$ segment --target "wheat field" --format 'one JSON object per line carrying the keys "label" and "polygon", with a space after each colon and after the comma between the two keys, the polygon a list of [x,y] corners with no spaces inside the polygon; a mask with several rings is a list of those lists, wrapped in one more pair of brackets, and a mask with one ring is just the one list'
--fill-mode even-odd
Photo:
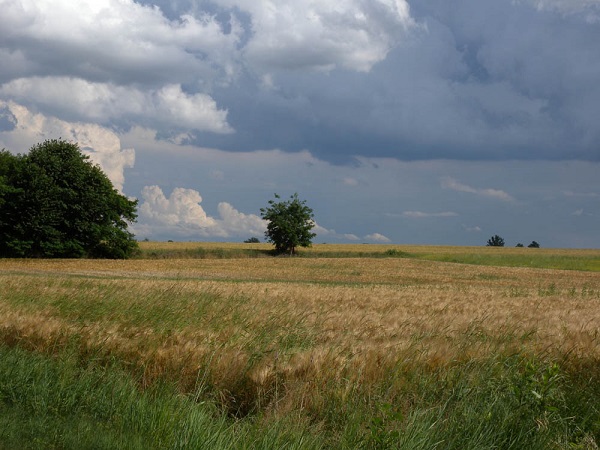
{"label": "wheat field", "polygon": [[[139,259],[124,261],[78,260],[0,260],[0,338],[5,343],[49,354],[76,341],[80,353],[100,360],[118,358],[137,376],[142,387],[163,379],[173,381],[182,393],[213,398],[231,412],[241,415],[256,409],[275,415],[319,410],[332,392],[342,400],[358,392],[369,396],[369,386],[383,386],[400,367],[413,364],[436,368],[489,357],[495,354],[528,353],[597,361],[600,356],[600,272],[485,266],[399,258],[342,258]],[[427,248],[426,253],[448,253],[449,248]]]}

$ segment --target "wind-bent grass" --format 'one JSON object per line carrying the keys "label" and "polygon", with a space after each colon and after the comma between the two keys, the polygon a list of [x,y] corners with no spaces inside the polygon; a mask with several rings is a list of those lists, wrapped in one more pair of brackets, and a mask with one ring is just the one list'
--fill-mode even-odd
{"label": "wind-bent grass", "polygon": [[[295,429],[291,423],[275,422],[259,430],[252,422],[232,424],[209,403],[197,403],[192,398],[179,396],[170,385],[157,384],[145,391],[140,391],[132,378],[116,365],[99,367],[89,363],[85,367],[74,350],[68,348],[51,358],[33,354],[17,348],[0,347],[0,448],[17,448],[128,449],[197,448],[232,449],[256,447],[273,449],[286,448],[316,448],[314,441]],[[266,433],[268,440],[261,434]]]}
{"label": "wind-bent grass", "polygon": [[[59,260],[0,260],[0,430],[0,449],[21,440],[24,448],[71,447],[76,438],[91,448],[98,430],[106,430],[98,447],[165,448],[213,439],[215,448],[593,448],[600,440],[600,277],[597,272],[454,264],[411,258],[390,256],[370,258],[140,259],[127,261]],[[18,422],[28,423],[20,433]],[[443,256],[449,250],[435,248]]]}

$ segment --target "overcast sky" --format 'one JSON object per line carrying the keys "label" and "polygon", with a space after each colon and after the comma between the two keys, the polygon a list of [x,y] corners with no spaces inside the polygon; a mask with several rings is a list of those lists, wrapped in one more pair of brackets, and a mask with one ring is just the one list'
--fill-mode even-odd
{"label": "overcast sky", "polygon": [[496,233],[510,246],[535,240],[545,247],[600,247],[600,0],[143,0],[0,0],[0,147],[20,154],[44,139],[61,137],[78,142],[124,194],[139,199],[139,218],[133,229],[139,239],[240,241],[253,236],[263,239],[264,225],[258,214],[276,192],[285,198],[296,192],[314,209],[319,242],[369,242],[407,244],[482,245]]}

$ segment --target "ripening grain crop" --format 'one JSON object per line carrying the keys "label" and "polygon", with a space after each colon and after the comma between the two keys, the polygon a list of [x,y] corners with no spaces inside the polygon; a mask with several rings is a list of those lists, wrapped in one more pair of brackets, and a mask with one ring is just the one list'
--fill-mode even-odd
{"label": "ripening grain crop", "polygon": [[0,338],[4,343],[51,355],[75,344],[81,356],[98,362],[119,360],[143,388],[162,380],[175,383],[180,392],[214,402],[236,417],[260,413],[273,418],[293,414],[310,421],[335,422],[334,409],[347,419],[357,405],[396,404],[405,415],[414,407],[405,390],[416,381],[409,374],[450,368],[503,355],[530,355],[582,365],[600,360],[600,272],[555,270],[448,263],[411,258],[276,258],[226,259],[140,259],[125,261],[73,260],[0,260]]}

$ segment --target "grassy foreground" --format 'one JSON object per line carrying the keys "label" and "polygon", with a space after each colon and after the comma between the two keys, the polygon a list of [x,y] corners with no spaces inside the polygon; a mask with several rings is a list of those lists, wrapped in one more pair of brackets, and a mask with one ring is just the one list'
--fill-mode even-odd
{"label": "grassy foreground", "polygon": [[[471,449],[480,448],[597,449],[600,438],[600,276],[596,268],[600,251],[564,250],[370,246],[316,246],[300,258],[267,258],[262,245],[148,243],[142,249],[147,257],[129,261],[57,260],[0,260],[0,448],[344,448]],[[531,268],[559,263],[564,270]],[[456,259],[469,264],[447,263]]]}

